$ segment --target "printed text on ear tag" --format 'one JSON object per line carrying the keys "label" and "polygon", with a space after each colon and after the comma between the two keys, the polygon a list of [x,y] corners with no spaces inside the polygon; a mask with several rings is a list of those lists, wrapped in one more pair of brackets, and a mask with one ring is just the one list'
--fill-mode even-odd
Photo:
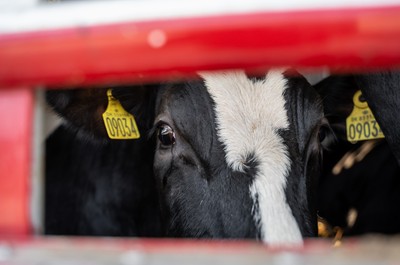
{"label": "printed text on ear tag", "polygon": [[136,139],[140,138],[140,134],[135,120],[132,114],[128,113],[122,106],[118,100],[112,96],[112,88],[107,90],[108,101],[108,105],[106,111],[102,115],[103,119],[108,135],[110,139]]}
{"label": "printed text on ear tag", "polygon": [[379,125],[376,120],[366,101],[359,100],[362,95],[360,90],[354,94],[353,99],[354,107],[352,113],[347,117],[346,122],[346,126],[347,140],[350,142],[354,142],[358,141],[376,139],[380,138],[384,138],[384,136]]}

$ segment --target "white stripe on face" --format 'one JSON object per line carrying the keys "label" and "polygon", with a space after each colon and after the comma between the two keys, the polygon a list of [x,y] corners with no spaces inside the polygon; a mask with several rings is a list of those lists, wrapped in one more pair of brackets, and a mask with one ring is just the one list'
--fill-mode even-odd
{"label": "white stripe on face", "polygon": [[235,171],[244,171],[246,157],[253,155],[258,162],[257,173],[250,188],[250,193],[256,206],[257,201],[259,206],[254,208],[254,218],[259,227],[262,240],[270,245],[295,244],[302,244],[301,232],[286,200],[285,189],[290,166],[290,160],[287,154],[287,149],[278,133],[280,129],[289,129],[289,124],[285,107],[284,92],[286,88],[286,80],[281,71],[270,71],[262,81],[254,81],[249,79],[244,72],[239,71],[227,72],[200,73],[208,90],[215,103],[215,109],[217,124],[218,139],[223,143],[226,155],[226,160],[229,166]]}

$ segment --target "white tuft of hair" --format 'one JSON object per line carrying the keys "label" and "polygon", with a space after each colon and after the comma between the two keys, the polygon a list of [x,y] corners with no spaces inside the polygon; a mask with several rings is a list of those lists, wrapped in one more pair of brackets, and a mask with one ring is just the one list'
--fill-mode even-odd
{"label": "white tuft of hair", "polygon": [[[217,132],[219,139],[223,144],[226,156],[226,162],[233,170],[243,172],[246,166],[246,159],[249,155],[254,156],[258,163],[258,170],[249,192],[254,202],[253,211],[254,219],[260,231],[262,240],[269,245],[297,245],[303,242],[300,230],[286,199],[285,190],[291,162],[288,156],[287,148],[277,130],[288,130],[289,124],[285,104],[284,93],[287,86],[287,82],[282,70],[274,70],[267,73],[263,80],[250,80],[243,71],[203,72],[199,74],[204,80],[208,91],[215,103],[215,112],[217,124]],[[258,207],[254,206],[258,203]]]}

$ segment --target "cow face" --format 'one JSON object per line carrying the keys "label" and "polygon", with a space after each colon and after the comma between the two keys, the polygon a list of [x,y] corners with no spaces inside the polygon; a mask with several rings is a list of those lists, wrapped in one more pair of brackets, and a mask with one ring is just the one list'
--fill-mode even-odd
{"label": "cow face", "polygon": [[[271,71],[262,77],[250,78],[243,72],[233,72],[201,73],[199,80],[178,84],[169,84],[146,90],[136,89],[115,89],[114,94],[128,110],[140,119],[139,126],[144,126],[156,140],[154,146],[149,143],[149,147],[154,149],[154,171],[163,212],[167,235],[178,237],[248,238],[258,238],[269,244],[294,244],[302,242],[302,237],[316,235],[316,215],[313,203],[313,183],[319,164],[319,131],[324,122],[322,107],[318,96],[305,79],[288,75],[280,71]],[[54,93],[51,102],[56,103]]]}

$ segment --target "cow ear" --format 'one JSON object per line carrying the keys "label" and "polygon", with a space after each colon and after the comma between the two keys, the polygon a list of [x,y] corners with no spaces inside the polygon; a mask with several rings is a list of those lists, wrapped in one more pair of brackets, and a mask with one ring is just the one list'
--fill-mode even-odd
{"label": "cow ear", "polygon": [[325,116],[328,121],[330,127],[336,136],[340,139],[346,140],[346,119],[351,113],[353,109],[353,96],[358,89],[357,85],[354,80],[353,76],[347,75],[333,75],[324,79],[315,85],[314,86],[316,90],[320,95],[322,99]]}
{"label": "cow ear", "polygon": [[[108,138],[107,133],[102,116],[106,109],[108,104],[107,90],[111,87],[107,88],[76,89],[54,90],[48,90],[46,93],[46,99],[48,103],[55,111],[69,126],[69,128],[75,131],[84,137],[99,138]],[[119,100],[124,109],[134,115],[139,130],[145,133],[151,127],[154,110],[153,111],[155,89],[152,89],[147,86],[137,85],[139,86],[121,87],[112,87],[112,95]]]}

